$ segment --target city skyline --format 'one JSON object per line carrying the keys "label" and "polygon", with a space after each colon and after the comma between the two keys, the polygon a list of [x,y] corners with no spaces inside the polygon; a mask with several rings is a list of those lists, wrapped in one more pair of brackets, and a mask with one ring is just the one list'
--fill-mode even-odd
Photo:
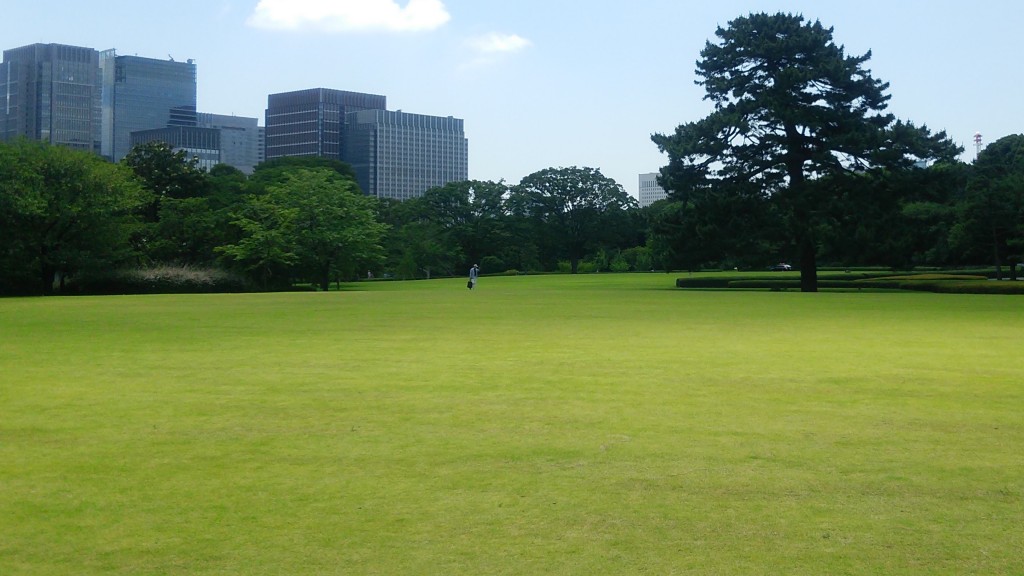
{"label": "city skyline", "polygon": [[890,83],[890,113],[947,134],[964,148],[963,160],[974,159],[974,133],[981,132],[983,145],[1007,135],[1024,132],[1024,117],[1015,110],[1022,82],[1015,59],[1022,42],[1017,31],[1024,7],[1010,1],[988,1],[969,6],[951,1],[820,5],[811,1],[724,0],[709,6],[658,0],[603,4],[576,2],[544,3],[526,0],[512,4],[447,0],[373,0],[321,2],[314,0],[223,0],[203,3],[187,0],[168,8],[113,0],[102,13],[89,4],[64,0],[9,0],[3,9],[6,20],[20,23],[5,32],[4,50],[40,42],[117,49],[119,54],[197,62],[199,111],[256,118],[263,124],[268,94],[318,87],[389,95],[389,109],[462,118],[472,149],[469,178],[515,183],[528,174],[550,167],[586,166],[598,168],[637,197],[638,174],[657,171],[665,162],[649,136],[704,117],[710,109],[700,86],[693,85],[695,63],[717,27],[749,12],[795,12],[834,28],[834,39],[852,55],[873,51],[867,66],[878,79]]}

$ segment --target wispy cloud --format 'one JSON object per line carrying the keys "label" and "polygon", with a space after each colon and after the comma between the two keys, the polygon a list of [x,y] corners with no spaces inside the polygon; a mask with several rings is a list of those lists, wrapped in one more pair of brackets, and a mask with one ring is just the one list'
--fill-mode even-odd
{"label": "wispy cloud", "polygon": [[494,64],[508,55],[521,51],[531,46],[531,42],[527,39],[515,34],[507,34],[493,32],[468,39],[466,43],[471,52],[470,59],[461,66],[462,69],[472,69],[489,66]]}
{"label": "wispy cloud", "polygon": [[488,34],[470,39],[469,43],[471,47],[481,54],[489,54],[517,52],[530,46],[531,42],[523,37],[513,34],[504,34],[493,32]]}
{"label": "wispy cloud", "polygon": [[450,21],[450,15],[441,0],[410,0],[403,6],[395,0],[260,0],[248,20],[249,25],[259,28],[282,30],[302,30],[311,29],[332,32],[369,31],[388,31],[399,32],[433,30]]}

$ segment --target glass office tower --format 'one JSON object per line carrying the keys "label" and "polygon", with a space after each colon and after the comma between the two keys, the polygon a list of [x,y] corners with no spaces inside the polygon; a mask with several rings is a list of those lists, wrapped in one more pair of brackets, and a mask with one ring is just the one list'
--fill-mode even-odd
{"label": "glass office tower", "polygon": [[267,160],[292,156],[314,156],[345,160],[346,154],[344,147],[344,123],[346,114],[362,110],[384,110],[386,106],[386,96],[319,88],[269,95],[265,121],[265,156]]}
{"label": "glass office tower", "polygon": [[101,138],[101,93],[99,77],[99,54],[95,49],[57,44],[34,44],[3,51],[3,61],[0,65],[0,140],[8,141],[21,137],[99,153]]}
{"label": "glass office tower", "polygon": [[178,124],[172,121],[172,109],[195,111],[197,99],[196,64],[190,59],[184,62],[129,56],[118,56],[112,49],[102,52],[101,62],[104,92],[103,99],[103,155],[115,161],[121,160],[131,149],[131,132],[162,128]]}
{"label": "glass office tower", "polygon": [[343,159],[354,168],[360,186],[367,195],[402,200],[420,196],[430,188],[468,179],[468,140],[464,137],[464,120],[451,117],[440,117],[406,113],[400,111],[369,110],[347,114],[347,157]]}

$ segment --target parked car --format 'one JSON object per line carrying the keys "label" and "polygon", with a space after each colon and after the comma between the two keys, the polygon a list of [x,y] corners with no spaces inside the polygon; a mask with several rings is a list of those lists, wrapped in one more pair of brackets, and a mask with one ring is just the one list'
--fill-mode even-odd
{"label": "parked car", "polygon": [[792,266],[786,263],[779,263],[770,266],[767,268],[771,271],[792,271]]}

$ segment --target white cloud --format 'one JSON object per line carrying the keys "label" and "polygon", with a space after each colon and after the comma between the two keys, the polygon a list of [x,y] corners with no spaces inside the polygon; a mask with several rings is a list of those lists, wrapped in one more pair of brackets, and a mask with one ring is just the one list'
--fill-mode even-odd
{"label": "white cloud", "polygon": [[483,54],[505,53],[516,52],[528,47],[532,44],[529,40],[514,34],[502,34],[493,32],[488,34],[471,39],[470,44],[474,49]]}
{"label": "white cloud", "polygon": [[248,21],[249,25],[260,28],[286,30],[315,29],[334,32],[363,31],[416,31],[437,29],[448,21],[450,16],[441,0],[408,0],[404,7],[394,0],[260,0]]}
{"label": "white cloud", "polygon": [[517,35],[492,32],[487,34],[475,37],[466,41],[466,45],[471,49],[473,54],[470,59],[459,67],[465,70],[491,66],[502,60],[506,55],[524,50],[533,44],[529,40]]}

